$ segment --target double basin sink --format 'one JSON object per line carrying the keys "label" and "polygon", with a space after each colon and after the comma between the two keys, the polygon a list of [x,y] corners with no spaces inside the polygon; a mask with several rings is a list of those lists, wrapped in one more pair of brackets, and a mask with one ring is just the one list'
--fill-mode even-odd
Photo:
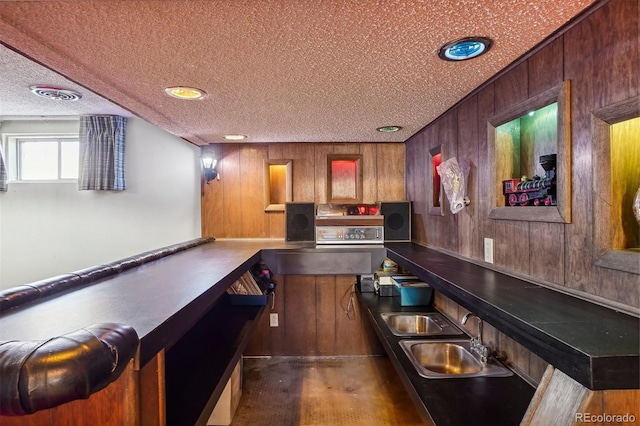
{"label": "double basin sink", "polygon": [[[444,316],[437,312],[421,313],[395,312],[397,313],[381,313],[382,318],[394,335],[407,338],[399,341],[401,347],[420,376],[431,379],[444,378],[501,377],[511,376],[513,372],[498,361],[490,357],[484,362],[472,349],[471,339],[459,337],[463,332]],[[407,339],[409,338],[422,337],[421,339]]]}

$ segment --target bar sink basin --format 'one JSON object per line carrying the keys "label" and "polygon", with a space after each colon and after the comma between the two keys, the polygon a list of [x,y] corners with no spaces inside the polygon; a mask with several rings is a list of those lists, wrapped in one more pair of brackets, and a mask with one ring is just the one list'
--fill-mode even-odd
{"label": "bar sink basin", "polygon": [[381,316],[394,335],[404,337],[410,337],[436,335],[460,335],[464,333],[441,314],[434,312],[426,313],[391,312],[393,313],[381,313]]}
{"label": "bar sink basin", "polygon": [[482,362],[479,357],[472,353],[469,340],[461,339],[451,340],[401,340],[399,343],[420,376],[431,379],[442,378],[498,377],[507,377],[514,373],[492,357],[486,362]]}

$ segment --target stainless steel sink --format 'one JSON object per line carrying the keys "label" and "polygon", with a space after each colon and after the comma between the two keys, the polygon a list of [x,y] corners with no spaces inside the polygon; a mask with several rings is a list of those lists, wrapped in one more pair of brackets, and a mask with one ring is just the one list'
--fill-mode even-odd
{"label": "stainless steel sink", "polygon": [[429,313],[419,313],[393,312],[391,313],[380,313],[383,319],[394,335],[405,337],[435,335],[459,335],[464,333],[441,314],[435,312]]}
{"label": "stainless steel sink", "polygon": [[449,340],[403,340],[399,342],[418,374],[426,378],[458,378],[481,377],[508,377],[514,373],[492,357],[484,364],[471,350],[469,340],[459,339],[451,339]]}

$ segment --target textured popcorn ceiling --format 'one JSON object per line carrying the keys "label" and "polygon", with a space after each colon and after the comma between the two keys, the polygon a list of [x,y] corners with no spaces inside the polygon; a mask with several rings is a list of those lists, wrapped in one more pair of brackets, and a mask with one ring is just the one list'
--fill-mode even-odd
{"label": "textured popcorn ceiling", "polygon": [[[353,142],[404,141],[473,90],[589,6],[595,0],[363,0],[359,1],[337,0],[86,0],[78,1],[0,1],[0,38],[4,44],[72,80],[64,87],[77,88],[86,96],[74,106],[53,105],[50,111],[27,90],[30,84],[62,84],[68,80],[32,66],[10,50],[0,48],[0,116],[92,113],[121,111],[119,107],[102,100],[100,96],[178,136],[197,144],[223,141],[222,134],[239,133],[248,135],[247,142]],[[495,45],[486,56],[459,63],[442,62],[435,53],[447,41],[471,35],[489,36]],[[202,101],[182,101],[164,95],[165,86],[188,85],[201,88],[210,94]],[[404,129],[396,134],[381,134],[374,129],[387,125],[402,125]]]}

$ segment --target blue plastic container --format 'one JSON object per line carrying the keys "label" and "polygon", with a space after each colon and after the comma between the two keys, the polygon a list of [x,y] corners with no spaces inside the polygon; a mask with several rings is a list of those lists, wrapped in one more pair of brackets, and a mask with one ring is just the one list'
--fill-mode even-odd
{"label": "blue plastic container", "polygon": [[433,289],[428,284],[416,279],[397,279],[394,276],[393,296],[401,306],[418,306],[429,305],[432,303],[433,293]]}

